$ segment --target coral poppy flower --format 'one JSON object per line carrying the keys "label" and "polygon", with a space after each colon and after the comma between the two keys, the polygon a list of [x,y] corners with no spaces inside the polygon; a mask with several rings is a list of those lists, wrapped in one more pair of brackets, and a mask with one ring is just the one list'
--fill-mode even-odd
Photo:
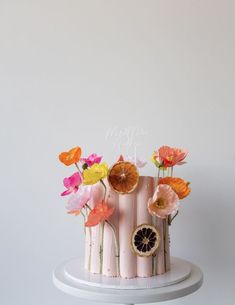
{"label": "coral poppy flower", "polygon": [[172,167],[176,165],[180,165],[184,164],[183,160],[184,160],[188,153],[186,150],[176,148],[172,148],[168,146],[163,146],[153,153],[152,157],[152,161],[157,167],[162,168]]}
{"label": "coral poppy flower", "polygon": [[81,161],[85,163],[90,167],[94,164],[96,163],[99,164],[101,162],[102,158],[102,156],[98,156],[98,155],[94,153],[90,155],[86,158],[81,158]]}
{"label": "coral poppy flower", "polygon": [[90,167],[84,170],[83,173],[83,179],[84,177],[83,184],[86,185],[91,185],[96,183],[103,179],[107,176],[108,171],[108,167],[106,163],[98,164],[95,163]]}
{"label": "coral poppy flower", "polygon": [[158,184],[166,184],[170,186],[175,192],[178,195],[179,199],[182,199],[188,196],[191,191],[191,187],[190,189],[189,186],[190,183],[180,178],[172,177],[166,177],[164,178],[160,178]]}
{"label": "coral poppy flower", "polygon": [[67,178],[64,178],[63,182],[64,186],[68,189],[61,193],[61,196],[69,195],[69,194],[77,192],[79,187],[82,182],[82,178],[80,174],[77,172],[76,171],[73,175]]}
{"label": "coral poppy flower", "polygon": [[114,212],[114,208],[109,208],[107,204],[103,202],[99,203],[98,203],[93,210],[92,209],[85,224],[86,227],[90,227],[95,226],[103,221],[107,220],[113,213]]}
{"label": "coral poppy flower", "polygon": [[159,184],[152,198],[149,199],[148,204],[148,209],[150,214],[164,219],[169,215],[176,211],[177,211],[178,207],[179,199],[177,195],[172,189],[169,185],[161,184],[160,186]]}
{"label": "coral poppy flower", "polygon": [[84,208],[84,207],[90,199],[91,197],[91,187],[89,186],[81,186],[78,191],[77,193],[71,195],[71,197],[70,197],[66,208],[67,208],[69,214],[72,214],[79,215],[82,208]]}
{"label": "coral poppy flower", "polygon": [[183,164],[183,162],[182,162],[186,157],[188,153],[187,151],[182,149],[176,148],[172,148],[168,146],[161,146],[159,150],[159,156],[162,161],[164,167],[170,167]]}
{"label": "coral poppy flower", "polygon": [[120,161],[116,163],[110,168],[108,175],[108,181],[111,186],[116,193],[124,194],[132,192],[137,187],[139,179],[139,176],[137,168],[133,163],[126,161]]}
{"label": "coral poppy flower", "polygon": [[81,154],[81,149],[80,147],[77,147],[73,148],[67,152],[62,152],[59,156],[59,160],[64,164],[67,166],[71,165],[78,162],[80,160]]}

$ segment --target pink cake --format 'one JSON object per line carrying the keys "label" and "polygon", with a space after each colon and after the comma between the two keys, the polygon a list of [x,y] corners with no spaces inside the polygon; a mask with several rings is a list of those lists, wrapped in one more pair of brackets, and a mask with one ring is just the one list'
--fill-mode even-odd
{"label": "pink cake", "polygon": [[121,156],[117,162],[110,167],[102,161],[102,157],[93,154],[86,158],[81,158],[81,147],[76,147],[59,155],[59,160],[67,166],[76,165],[76,171],[72,176],[63,179],[66,190],[60,195],[69,197],[67,208],[69,214],[80,215],[84,218],[85,234],[85,269],[92,273],[100,274],[110,277],[120,277],[129,279],[136,277],[149,277],[162,274],[170,270],[169,227],[178,212],[180,201],[190,193],[189,183],[179,177],[173,177],[173,168],[184,163],[187,151],[166,146],[162,146],[152,154],[152,162],[157,168],[157,177],[138,175],[145,163],[137,159],[125,159]]}

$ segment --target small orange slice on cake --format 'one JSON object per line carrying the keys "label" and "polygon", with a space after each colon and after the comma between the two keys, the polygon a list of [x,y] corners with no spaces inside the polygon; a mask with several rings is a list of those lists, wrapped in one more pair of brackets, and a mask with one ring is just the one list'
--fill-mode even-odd
{"label": "small orange slice on cake", "polygon": [[109,170],[108,177],[108,181],[110,185],[114,191],[120,194],[126,194],[130,193],[134,191],[138,184],[139,179],[139,175],[137,167],[132,163],[127,161],[117,161]]}
{"label": "small orange slice on cake", "polygon": [[137,227],[133,232],[131,238],[131,243],[133,251],[139,256],[144,257],[148,257],[154,255],[154,254],[158,248],[160,243],[160,236],[158,231],[154,226],[146,224],[142,224]]}

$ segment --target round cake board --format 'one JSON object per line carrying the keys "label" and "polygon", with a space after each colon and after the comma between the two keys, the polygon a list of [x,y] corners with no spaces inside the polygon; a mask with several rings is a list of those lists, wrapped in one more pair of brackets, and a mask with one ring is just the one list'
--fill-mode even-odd
{"label": "round cake board", "polygon": [[190,276],[191,268],[191,264],[188,262],[179,258],[171,257],[171,270],[161,275],[154,276],[146,278],[142,278],[138,277],[130,279],[126,279],[119,277],[110,277],[98,274],[93,274],[88,271],[84,269],[84,260],[80,258],[76,258],[65,263],[64,268],[64,273],[65,277],[77,283],[94,287],[116,289],[114,288],[123,289],[141,289],[158,288],[167,286],[175,284],[185,280]]}

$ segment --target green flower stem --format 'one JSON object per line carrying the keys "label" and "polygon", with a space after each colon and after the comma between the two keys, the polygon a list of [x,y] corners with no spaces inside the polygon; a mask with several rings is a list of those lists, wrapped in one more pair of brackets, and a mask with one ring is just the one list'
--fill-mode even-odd
{"label": "green flower stem", "polygon": [[163,237],[164,253],[164,262],[165,272],[166,270],[166,253],[167,255],[166,248],[166,229],[168,218],[167,216],[167,218],[163,220]]}
{"label": "green flower stem", "polygon": [[[91,253],[92,237],[91,227],[89,227],[88,229],[87,227],[89,234],[89,250],[88,265],[88,269],[90,272],[91,264]],[[86,220],[88,217],[88,207],[90,208],[88,205],[88,203],[85,207],[86,216]]]}
{"label": "green flower stem", "polygon": [[[156,275],[157,271],[156,273],[157,265],[156,258],[156,254],[155,252],[152,256],[152,274],[153,276]],[[152,222],[153,226],[157,227],[157,220],[155,216],[152,216]]]}
{"label": "green flower stem", "polygon": [[[104,235],[104,222],[103,222],[99,225],[101,225],[100,242],[100,274],[102,274],[103,266],[103,251]],[[106,196],[107,190],[107,188],[103,180],[101,178],[100,181],[104,188],[104,192],[103,203],[105,203]]]}
{"label": "green flower stem", "polygon": [[156,184],[156,188],[158,185],[158,184],[160,176],[160,167],[158,167],[157,177]]}
{"label": "green flower stem", "polygon": [[119,258],[120,256],[119,251],[120,253],[118,241],[116,236],[116,232],[115,228],[112,223],[111,223],[107,220],[104,221],[110,226],[110,227],[113,233],[115,246],[115,250],[116,266],[117,276],[121,275],[120,274]]}
{"label": "green flower stem", "polygon": [[170,176],[170,167],[168,167],[167,170],[167,176]]}
{"label": "green flower stem", "polygon": [[91,211],[92,210],[90,206],[87,204],[84,205],[88,208],[86,209],[89,209]]}
{"label": "green flower stem", "polygon": [[177,211],[175,215],[172,217],[170,216],[172,215],[168,216],[168,225],[171,225],[174,219],[179,213],[179,211]]}
{"label": "green flower stem", "polygon": [[104,193],[103,202],[105,202],[105,200],[107,192],[107,188],[103,180],[101,179],[100,181],[104,188]]}
{"label": "green flower stem", "polygon": [[[154,254],[152,257],[152,274],[155,275],[156,275],[156,260]],[[159,165],[157,174],[156,187],[157,187],[159,182],[161,170],[161,168]],[[152,218],[153,222],[153,224],[156,228],[156,218],[154,215]]]}
{"label": "green flower stem", "polygon": [[[86,219],[85,214],[81,211],[83,210],[80,211],[82,216],[83,216],[84,222],[85,225]],[[84,232],[86,236],[86,230],[84,225]]]}
{"label": "green flower stem", "polygon": [[82,173],[77,163],[75,163],[75,165],[79,173],[82,175]]}
{"label": "green flower stem", "polygon": [[100,222],[100,231],[101,229],[100,236],[100,274],[102,274],[103,268],[103,249],[104,233],[104,220],[101,224]]}

